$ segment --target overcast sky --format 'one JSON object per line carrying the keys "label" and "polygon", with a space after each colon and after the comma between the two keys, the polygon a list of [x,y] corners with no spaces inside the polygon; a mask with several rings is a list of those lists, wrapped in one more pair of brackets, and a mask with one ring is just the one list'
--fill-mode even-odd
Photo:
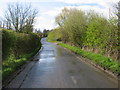
{"label": "overcast sky", "polygon": [[44,29],[51,29],[55,27],[56,27],[55,21],[54,21],[55,16],[59,14],[64,7],[72,8],[76,8],[81,9],[85,11],[91,10],[95,10],[97,12],[102,14],[106,17],[108,18],[109,16],[109,9],[110,7],[110,11],[113,12],[112,10],[115,3],[116,3],[120,0],[0,0],[0,16],[3,17],[3,15],[8,3],[13,2],[23,2],[27,4],[27,3],[31,3],[33,7],[37,8],[39,11],[39,13],[37,17],[36,18],[35,28],[41,29],[41,31]]}

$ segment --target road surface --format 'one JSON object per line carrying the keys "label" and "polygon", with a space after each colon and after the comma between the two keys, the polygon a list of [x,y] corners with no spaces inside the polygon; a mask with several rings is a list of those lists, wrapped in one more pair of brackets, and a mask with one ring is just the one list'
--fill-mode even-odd
{"label": "road surface", "polygon": [[52,43],[47,42],[45,38],[44,38],[40,41],[42,41],[43,47],[42,49],[35,58],[40,60],[28,65],[28,67],[19,74],[7,87],[10,88],[117,88],[118,86],[118,85],[117,81],[110,77],[106,74],[90,65],[86,64],[80,60],[74,55],[70,52],[63,48]]}

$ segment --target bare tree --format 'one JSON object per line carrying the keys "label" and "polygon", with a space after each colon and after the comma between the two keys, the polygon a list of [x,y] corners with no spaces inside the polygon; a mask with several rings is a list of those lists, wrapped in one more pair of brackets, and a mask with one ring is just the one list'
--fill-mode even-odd
{"label": "bare tree", "polygon": [[37,10],[32,8],[30,4],[28,5],[24,5],[21,3],[11,3],[13,4],[9,4],[6,12],[5,15],[6,24],[7,28],[11,28],[16,30],[16,32],[25,32],[26,28],[27,29],[30,29],[26,31],[28,32],[29,30],[31,32],[32,30],[34,21],[36,16],[38,12]]}
{"label": "bare tree", "polygon": [[0,17],[0,28],[4,28],[4,21],[2,17]]}

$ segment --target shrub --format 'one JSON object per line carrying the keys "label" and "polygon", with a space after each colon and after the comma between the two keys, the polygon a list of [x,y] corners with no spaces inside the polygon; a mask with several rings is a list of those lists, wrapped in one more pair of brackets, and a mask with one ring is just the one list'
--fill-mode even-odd
{"label": "shrub", "polygon": [[15,43],[16,39],[15,32],[13,31],[9,31],[11,30],[7,31],[9,30],[2,30],[2,60],[8,59],[6,58],[9,57],[10,52],[11,54],[11,50],[14,46],[15,48]]}
{"label": "shrub", "polygon": [[7,30],[3,29],[2,32],[2,53],[3,51],[2,56],[2,61],[3,59],[2,66],[2,70],[3,80],[7,78],[8,76],[9,75],[16,70],[20,68],[20,66],[21,66],[31,57],[40,49],[41,45],[39,36],[33,33],[27,34],[21,33],[17,33],[11,30]]}

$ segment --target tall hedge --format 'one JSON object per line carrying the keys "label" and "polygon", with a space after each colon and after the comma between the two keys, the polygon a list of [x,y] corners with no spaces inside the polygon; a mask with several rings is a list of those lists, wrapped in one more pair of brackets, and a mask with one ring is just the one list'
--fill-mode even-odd
{"label": "tall hedge", "polygon": [[7,59],[10,55],[11,51],[12,53],[12,48],[16,47],[15,46],[16,37],[15,32],[12,31],[2,30],[2,60],[3,60]]}
{"label": "tall hedge", "polygon": [[41,45],[39,36],[35,35],[37,34],[31,33],[32,34],[17,33],[11,30],[2,30],[2,60],[6,60],[11,54],[14,54],[16,58],[19,58],[21,55],[26,54],[32,53],[34,51],[38,48],[41,46],[39,45]]}
{"label": "tall hedge", "polygon": [[3,80],[4,80],[15,71],[21,67],[19,66],[21,66],[31,57],[36,53],[37,53],[37,52],[40,48],[41,47],[40,38],[39,36],[33,33],[28,34],[22,33],[16,33],[15,31],[11,30],[2,30],[2,61],[3,59],[2,66],[2,76]]}

